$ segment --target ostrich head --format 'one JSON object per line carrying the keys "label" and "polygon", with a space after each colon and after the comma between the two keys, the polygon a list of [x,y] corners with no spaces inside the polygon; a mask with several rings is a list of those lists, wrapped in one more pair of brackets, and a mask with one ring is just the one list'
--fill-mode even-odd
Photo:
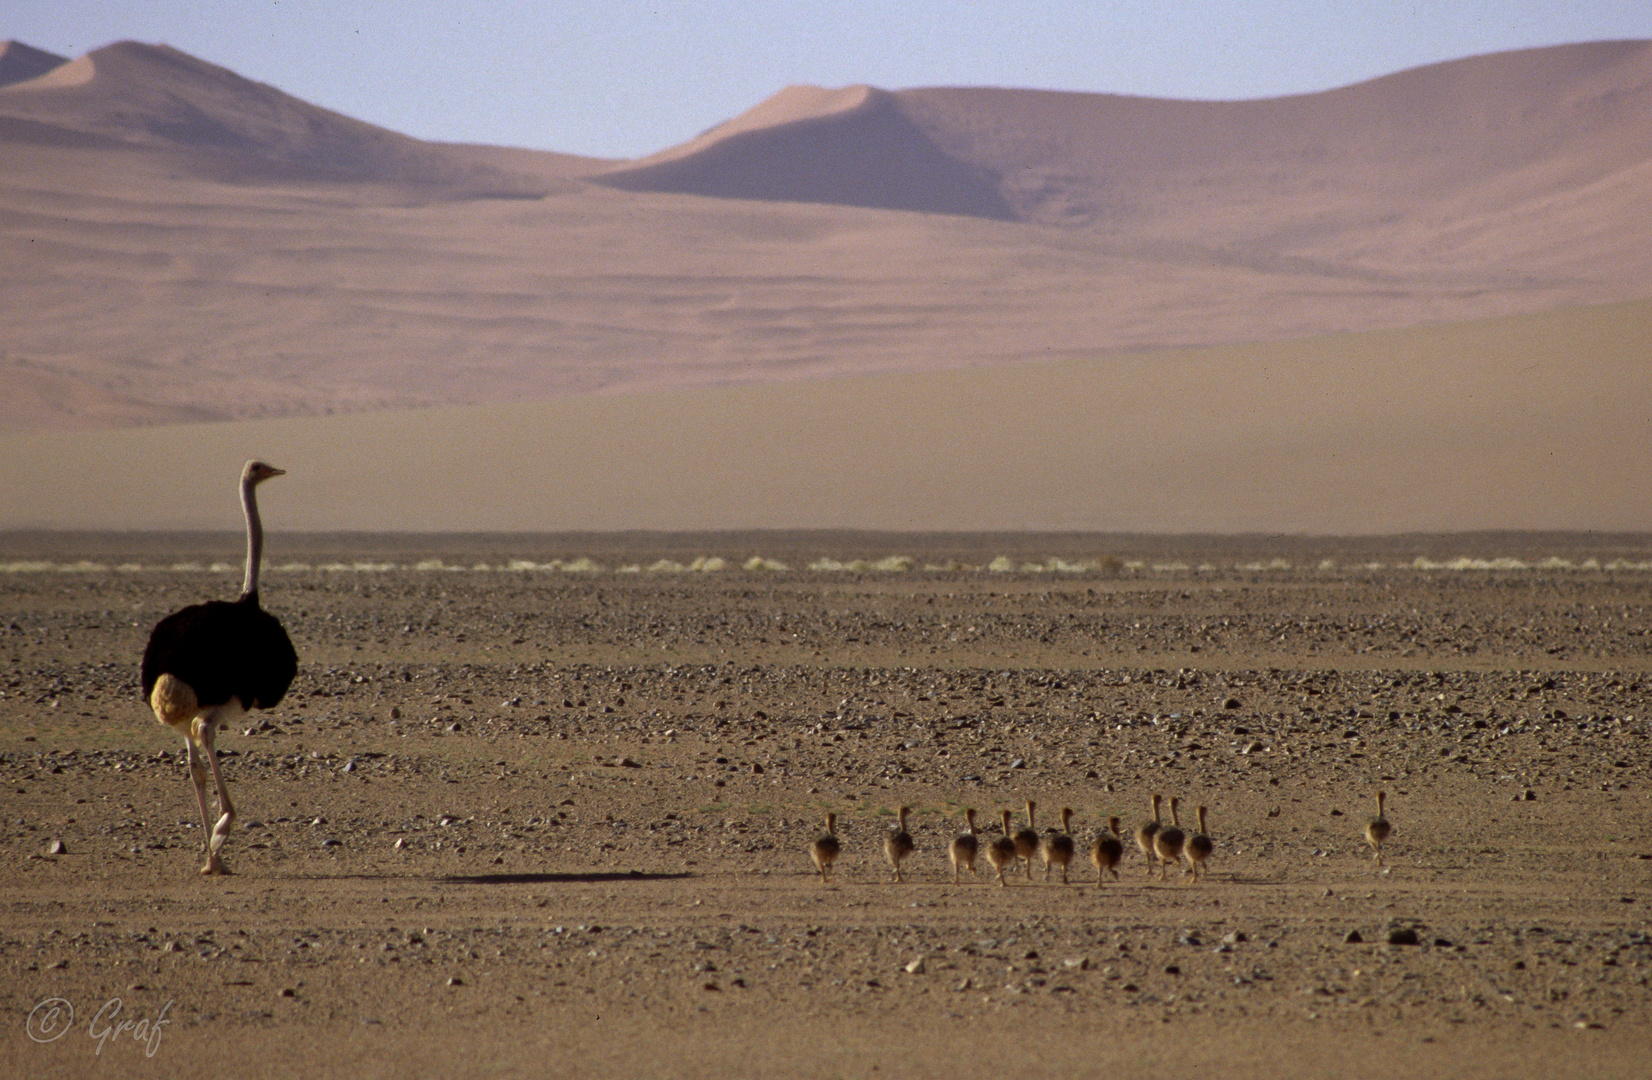
{"label": "ostrich head", "polygon": [[258,460],[249,460],[244,467],[242,479],[244,483],[249,483],[255,485],[273,477],[284,475],[285,471]]}

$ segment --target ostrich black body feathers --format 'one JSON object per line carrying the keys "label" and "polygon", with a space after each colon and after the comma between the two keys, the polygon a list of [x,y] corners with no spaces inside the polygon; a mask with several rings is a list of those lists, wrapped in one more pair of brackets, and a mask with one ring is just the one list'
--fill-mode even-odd
{"label": "ostrich black body feathers", "polygon": [[208,707],[226,704],[232,697],[239,698],[244,708],[270,709],[281,701],[297,672],[297,654],[280,621],[260,608],[256,592],[232,602],[211,601],[186,607],[162,619],[154,628],[143,655],[141,671],[143,692],[147,700],[161,674],[169,674],[189,685],[200,705]]}

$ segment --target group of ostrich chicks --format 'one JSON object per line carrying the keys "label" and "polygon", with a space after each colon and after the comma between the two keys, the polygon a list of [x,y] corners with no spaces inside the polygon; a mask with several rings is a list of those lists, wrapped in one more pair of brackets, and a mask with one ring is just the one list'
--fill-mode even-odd
{"label": "group of ostrich chicks", "polygon": [[[996,872],[998,884],[1006,887],[1005,869],[1013,869],[1018,859],[1024,863],[1027,880],[1031,882],[1033,859],[1042,858],[1046,882],[1059,866],[1063,883],[1069,883],[1069,868],[1079,848],[1071,833],[1072,808],[1062,808],[1060,829],[1041,836],[1036,825],[1037,802],[1026,800],[1027,826],[1014,831],[1011,810],[1002,809],[1002,834],[985,845],[985,856]],[[1154,817],[1137,827],[1134,838],[1147,859],[1149,876],[1157,860],[1161,880],[1166,880],[1169,866],[1188,860],[1187,874],[1198,879],[1215,846],[1206,832],[1206,807],[1198,807],[1199,833],[1189,838],[1179,824],[1179,798],[1170,799],[1172,823],[1162,824],[1162,795],[1152,795]],[[1097,872],[1098,886],[1109,872],[1118,880],[1117,868],[1125,855],[1119,817],[1113,815],[1088,848],[1089,859]],[[948,849],[955,884],[961,883],[962,870],[974,873],[983,842],[977,833],[975,808],[965,808],[966,831],[952,839]],[[903,805],[898,811],[899,825],[884,840],[884,851],[892,867],[895,882],[903,881],[902,862],[916,850],[906,822],[912,808]],[[836,831],[836,813],[827,813],[826,832],[814,841],[809,852],[823,882],[829,881],[832,867],[842,850]]]}
{"label": "group of ostrich chicks", "polygon": [[[1036,801],[1026,800],[1027,826],[1013,833],[1012,810],[1002,809],[1002,834],[986,846],[986,856],[996,872],[999,886],[1008,886],[1004,871],[1022,859],[1028,881],[1032,880],[1032,859],[1041,857],[1048,882],[1055,867],[1060,867],[1063,884],[1069,883],[1068,869],[1078,850],[1071,832],[1072,808],[1061,810],[1061,828],[1042,836],[1036,828]],[[1206,806],[1197,807],[1198,832],[1189,838],[1179,824],[1179,798],[1170,798],[1171,824],[1162,823],[1162,794],[1152,794],[1153,817],[1139,824],[1133,838],[1146,859],[1150,878],[1156,861],[1161,882],[1167,880],[1168,868],[1187,860],[1186,874],[1198,882],[1215,847],[1207,831]],[[1119,817],[1113,815],[1088,848],[1089,859],[1097,873],[1097,886],[1103,885],[1108,872],[1117,880],[1124,849]],[[977,833],[975,808],[965,808],[966,831],[952,839],[948,849],[955,885],[960,883],[963,869],[975,874],[981,840]],[[903,805],[898,812],[898,827],[884,838],[884,852],[892,867],[894,882],[903,882],[902,863],[917,850],[906,823],[912,808]],[[836,834],[836,813],[826,814],[826,831],[813,842],[809,852],[823,884],[830,881],[831,871],[843,848]],[[1378,868],[1382,867],[1382,845],[1392,833],[1384,811],[1386,792],[1378,791],[1378,814],[1365,825],[1364,837],[1373,850]]]}
{"label": "group of ostrich chicks", "polygon": [[[245,463],[238,486],[248,536],[245,575],[240,596],[233,602],[215,600],[182,608],[161,620],[154,628],[143,655],[141,677],[144,695],[158,720],[184,736],[190,772],[203,822],[207,876],[227,873],[220,854],[236,815],[215,754],[215,732],[240,720],[249,710],[273,708],[284,696],[297,672],[297,654],[281,622],[260,607],[259,588],[263,533],[255,492],[258,485],[285,472],[255,459]],[[1046,882],[1057,865],[1066,884],[1077,846],[1070,832],[1073,809],[1061,810],[1061,830],[1042,837],[1035,826],[1035,801],[1026,801],[1027,827],[1012,834],[1011,810],[1002,810],[1003,834],[987,845],[986,854],[1002,886],[1008,884],[1003,871],[1023,859],[1030,882],[1033,857],[1042,855]],[[1206,831],[1206,807],[1198,807],[1199,832],[1189,838],[1180,827],[1177,798],[1170,799],[1171,825],[1160,822],[1161,795],[1154,794],[1152,820],[1143,822],[1133,834],[1152,871],[1155,859],[1163,882],[1169,867],[1187,859],[1187,874],[1198,880],[1215,848]],[[1088,849],[1100,883],[1109,871],[1117,879],[1124,848],[1117,817],[1111,817]],[[954,839],[948,847],[956,885],[964,868],[974,874],[981,841],[976,832],[974,808],[965,810],[967,831]],[[897,882],[902,880],[902,862],[916,850],[906,822],[911,808],[902,806],[897,829],[888,836],[884,846]],[[824,883],[842,849],[835,833],[836,814],[827,814],[827,832],[812,843],[811,855]],[[1381,868],[1381,846],[1391,832],[1383,813],[1384,792],[1377,792],[1378,816],[1367,824],[1365,835]],[[210,811],[205,788],[209,775],[216,789],[218,816]]]}

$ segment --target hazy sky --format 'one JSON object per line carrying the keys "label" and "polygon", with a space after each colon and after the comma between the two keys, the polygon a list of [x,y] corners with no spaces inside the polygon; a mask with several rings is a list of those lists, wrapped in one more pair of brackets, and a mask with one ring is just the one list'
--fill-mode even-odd
{"label": "hazy sky", "polygon": [[1645,0],[1352,0],[987,0],[876,2],[865,0],[638,2],[631,0],[232,0],[8,0],[0,6],[0,35],[72,57],[121,38],[168,44],[317,104],[424,139],[495,143],[609,157],[635,157],[685,140],[795,82],[834,86],[864,82],[890,89],[931,85],[992,85],[1205,98],[1246,98],[1329,88],[1429,62],[1506,49],[1611,38],[1652,38],[1652,4]]}

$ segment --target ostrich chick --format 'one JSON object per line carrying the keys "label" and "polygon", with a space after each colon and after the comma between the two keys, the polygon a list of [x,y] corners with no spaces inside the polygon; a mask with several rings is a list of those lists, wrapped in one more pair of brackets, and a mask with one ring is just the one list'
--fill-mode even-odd
{"label": "ostrich chick", "polygon": [[1198,833],[1187,840],[1185,850],[1189,864],[1188,873],[1197,880],[1206,869],[1204,865],[1213,852],[1214,847],[1213,842],[1207,833],[1206,818],[1207,808],[1201,804],[1197,809]]}
{"label": "ostrich chick", "polygon": [[1017,857],[1017,846],[1011,833],[1012,825],[1012,812],[1006,808],[1002,813],[1003,835],[994,839],[987,849],[987,858],[996,871],[998,882],[1002,887],[1008,885],[1003,872],[1006,866],[1012,866]]}
{"label": "ostrich chick", "polygon": [[960,868],[966,868],[974,875],[976,871],[975,862],[979,848],[979,842],[976,834],[975,813],[974,808],[966,808],[965,813],[967,831],[954,839],[950,845],[949,856],[954,869],[954,884],[960,884]]}
{"label": "ostrich chick", "polygon": [[1135,839],[1147,862],[1147,871],[1150,877],[1156,858],[1154,840],[1161,826],[1161,808],[1162,796],[1155,793],[1152,797],[1153,816],[1152,820],[1143,822],[1135,829]]}
{"label": "ostrich chick", "polygon": [[1031,882],[1031,861],[1041,850],[1041,839],[1036,829],[1035,821],[1036,801],[1027,800],[1025,805],[1029,825],[1015,833],[1013,839],[1017,856],[1024,860],[1027,879]]}
{"label": "ostrich chick", "polygon": [[829,881],[830,871],[841,850],[841,845],[835,834],[836,813],[827,813],[826,818],[826,832],[814,841],[810,850],[811,858],[821,876],[823,884]]}
{"label": "ostrich chick", "polygon": [[1062,870],[1064,884],[1068,883],[1068,868],[1074,855],[1075,845],[1070,833],[1070,822],[1074,812],[1071,808],[1063,808],[1061,815],[1062,825],[1060,831],[1044,838],[1042,852],[1046,871],[1045,878],[1048,882],[1053,865],[1059,865]]}
{"label": "ostrich chick", "polygon": [[901,862],[915,851],[913,840],[907,828],[907,820],[911,807],[901,806],[898,812],[899,827],[887,837],[885,843],[885,851],[894,871],[894,880],[898,882],[902,881]]}
{"label": "ostrich chick", "polygon": [[1178,798],[1172,797],[1170,801],[1172,825],[1159,829],[1154,838],[1154,847],[1160,861],[1161,881],[1167,880],[1167,870],[1169,865],[1179,863],[1185,849],[1185,834],[1179,826]]}
{"label": "ostrich chick", "polygon": [[1108,830],[1099,834],[1091,846],[1089,854],[1090,860],[1098,872],[1098,887],[1102,884],[1104,873],[1111,872],[1116,881],[1119,877],[1117,868],[1123,857],[1123,845],[1119,834],[1120,820],[1116,815],[1108,819]]}
{"label": "ostrich chick", "polygon": [[1382,844],[1391,836],[1392,829],[1384,814],[1385,792],[1379,791],[1377,795],[1378,815],[1368,822],[1365,829],[1365,836],[1368,843],[1373,848],[1377,867],[1382,868]]}

